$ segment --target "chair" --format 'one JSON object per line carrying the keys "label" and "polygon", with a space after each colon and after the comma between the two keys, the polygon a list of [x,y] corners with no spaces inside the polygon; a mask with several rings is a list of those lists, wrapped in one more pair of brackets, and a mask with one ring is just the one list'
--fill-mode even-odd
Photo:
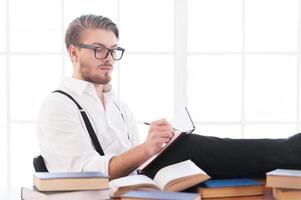
{"label": "chair", "polygon": [[40,155],[36,157],[33,159],[33,165],[36,172],[48,172],[48,170],[45,164],[43,157]]}

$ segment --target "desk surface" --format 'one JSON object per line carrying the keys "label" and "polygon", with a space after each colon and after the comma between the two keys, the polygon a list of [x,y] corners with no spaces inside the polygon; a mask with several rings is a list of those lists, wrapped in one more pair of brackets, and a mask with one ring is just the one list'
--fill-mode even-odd
{"label": "desk surface", "polygon": [[[18,188],[0,188],[0,200],[21,200],[20,191],[22,189]],[[272,195],[272,191],[271,189],[267,189],[265,192],[265,194],[260,196],[255,196],[251,197],[251,196],[245,197],[241,197],[223,198],[216,198],[206,199],[209,200],[275,200]],[[206,200],[205,198],[204,200]]]}

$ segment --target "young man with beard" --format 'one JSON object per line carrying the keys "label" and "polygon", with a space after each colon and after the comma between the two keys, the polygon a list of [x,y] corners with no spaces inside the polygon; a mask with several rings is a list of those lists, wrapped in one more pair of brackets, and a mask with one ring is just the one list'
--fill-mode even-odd
{"label": "young man with beard", "polygon": [[[114,178],[125,176],[135,171],[142,163],[161,150],[163,144],[168,142],[174,134],[172,126],[164,119],[155,121],[150,124],[146,140],[142,143],[138,144],[138,133],[134,117],[126,105],[116,98],[109,84],[111,80],[111,74],[114,67],[114,63],[122,58],[125,49],[118,46],[118,40],[119,34],[117,26],[109,19],[105,17],[92,15],[84,15],[72,21],[66,32],[65,42],[73,68],[72,78],[68,78],[63,81],[59,89],[67,93],[83,108],[79,111],[78,107],[66,96],[58,92],[51,93],[42,104],[37,127],[37,134],[42,155],[49,171],[100,171]],[[189,134],[180,139],[166,155],[153,166],[150,170],[146,171],[146,175],[153,177],[158,170],[164,166],[185,160],[190,159],[211,176],[227,178],[231,177],[264,175],[268,171],[278,168],[290,168],[301,169],[301,135],[296,135],[287,139],[226,139]],[[96,151],[92,143],[85,123],[81,115],[83,111],[87,114],[103,151],[104,155]]]}

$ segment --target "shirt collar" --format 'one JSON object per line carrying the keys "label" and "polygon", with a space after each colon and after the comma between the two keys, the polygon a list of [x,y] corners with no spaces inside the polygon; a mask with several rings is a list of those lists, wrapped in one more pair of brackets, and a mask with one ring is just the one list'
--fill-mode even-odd
{"label": "shirt collar", "polygon": [[[88,90],[92,90],[96,93],[94,85],[90,82],[74,78],[70,77],[69,78],[65,78],[62,83],[61,86],[65,87],[71,90],[77,94],[77,95],[81,96],[84,92]],[[108,83],[108,85],[104,87],[104,94],[109,96],[114,94],[112,90],[111,84],[110,86]]]}
{"label": "shirt collar", "polygon": [[92,83],[85,81],[73,78],[69,77],[71,78],[65,78],[62,83],[61,86],[65,87],[71,90],[77,94],[77,95],[81,96],[84,91],[89,87],[92,87],[89,85],[93,85]]}

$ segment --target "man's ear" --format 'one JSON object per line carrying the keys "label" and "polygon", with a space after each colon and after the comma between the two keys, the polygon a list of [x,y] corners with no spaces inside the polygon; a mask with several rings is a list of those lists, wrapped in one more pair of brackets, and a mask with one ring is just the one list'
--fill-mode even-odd
{"label": "man's ear", "polygon": [[78,56],[79,51],[77,47],[71,44],[68,49],[68,53],[71,60],[73,62],[77,63],[79,59],[79,54]]}

